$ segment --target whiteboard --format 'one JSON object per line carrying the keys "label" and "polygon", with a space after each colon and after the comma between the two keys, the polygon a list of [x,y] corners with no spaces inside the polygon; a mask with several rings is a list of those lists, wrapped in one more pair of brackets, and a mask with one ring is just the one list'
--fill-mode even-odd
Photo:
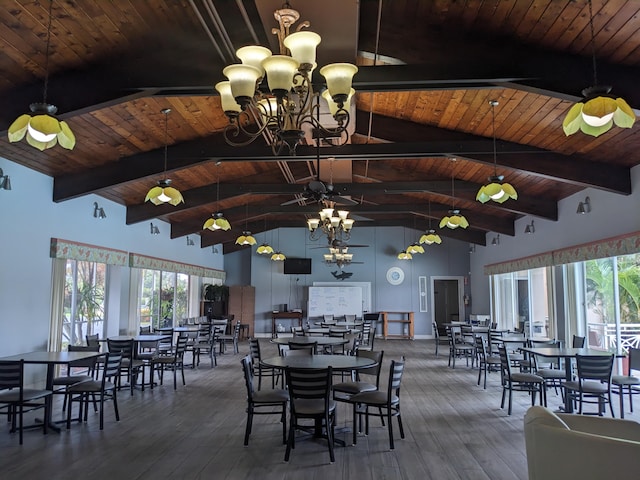
{"label": "whiteboard", "polygon": [[324,282],[314,281],[312,286],[333,287],[357,287],[362,289],[362,312],[367,313],[372,312],[371,287],[371,282],[328,282]]}
{"label": "whiteboard", "polygon": [[340,316],[348,314],[354,314],[360,318],[362,315],[362,289],[359,287],[348,287],[344,286],[336,287],[320,287],[314,286],[309,288],[308,317],[319,317],[326,314],[332,314],[335,316]]}

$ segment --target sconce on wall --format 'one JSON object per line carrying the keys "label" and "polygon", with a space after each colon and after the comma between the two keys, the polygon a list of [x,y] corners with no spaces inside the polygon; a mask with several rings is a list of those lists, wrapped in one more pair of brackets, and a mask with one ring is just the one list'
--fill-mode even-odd
{"label": "sconce on wall", "polygon": [[104,219],[106,218],[106,214],[103,208],[98,206],[97,202],[94,202],[94,206],[93,217],[95,218]]}
{"label": "sconce on wall", "polygon": [[215,247],[217,246],[212,246],[212,253],[214,254],[218,254],[219,252],[219,250]]}
{"label": "sconce on wall", "polygon": [[0,189],[8,190],[12,190],[9,175],[4,175],[3,171],[0,167]]}
{"label": "sconce on wall", "polygon": [[578,214],[582,214],[583,215],[590,212],[591,211],[590,198],[587,196],[584,201],[579,202],[576,213]]}
{"label": "sconce on wall", "polygon": [[499,234],[494,237],[491,243],[491,244],[495,246],[500,245],[500,236]]}
{"label": "sconce on wall", "polygon": [[186,238],[187,246],[194,246],[195,244],[195,242],[187,236]]}
{"label": "sconce on wall", "polygon": [[535,233],[534,221],[532,219],[531,223],[526,225],[524,232],[526,234],[531,234]]}
{"label": "sconce on wall", "polygon": [[157,226],[156,226],[152,223],[150,223],[150,233],[153,235],[158,235],[160,232]]}

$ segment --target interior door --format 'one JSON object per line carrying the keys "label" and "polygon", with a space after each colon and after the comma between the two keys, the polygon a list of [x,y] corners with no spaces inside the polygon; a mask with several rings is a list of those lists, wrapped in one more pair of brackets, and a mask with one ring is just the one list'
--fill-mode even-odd
{"label": "interior door", "polygon": [[433,284],[434,310],[434,318],[439,328],[445,323],[456,321],[460,321],[459,288],[459,281],[456,279],[434,279]]}

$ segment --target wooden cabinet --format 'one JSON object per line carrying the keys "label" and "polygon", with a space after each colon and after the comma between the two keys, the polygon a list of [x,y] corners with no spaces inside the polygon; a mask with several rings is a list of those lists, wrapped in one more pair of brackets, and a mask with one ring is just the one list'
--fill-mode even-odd
{"label": "wooden cabinet", "polygon": [[255,303],[255,287],[251,286],[229,286],[228,314],[234,316],[234,322],[239,321],[241,325],[247,325],[248,331],[242,332],[250,337],[254,336]]}

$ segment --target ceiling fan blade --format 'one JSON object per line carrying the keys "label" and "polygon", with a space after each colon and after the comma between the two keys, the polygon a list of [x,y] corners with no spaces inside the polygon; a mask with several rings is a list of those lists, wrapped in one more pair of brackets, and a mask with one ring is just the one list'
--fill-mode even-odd
{"label": "ceiling fan blade", "polygon": [[356,201],[355,201],[348,197],[340,196],[334,196],[331,198],[336,204],[343,205],[358,205],[360,204]]}
{"label": "ceiling fan blade", "polygon": [[281,203],[280,206],[284,206],[293,204],[303,202],[307,200],[307,198],[294,198],[294,199]]}

